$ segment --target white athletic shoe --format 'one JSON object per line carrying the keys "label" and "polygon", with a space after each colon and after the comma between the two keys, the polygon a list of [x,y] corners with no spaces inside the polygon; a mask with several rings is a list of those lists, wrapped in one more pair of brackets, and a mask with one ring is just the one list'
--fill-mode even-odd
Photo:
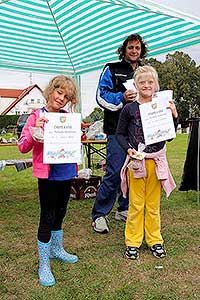
{"label": "white athletic shoe", "polygon": [[109,231],[108,224],[107,226],[108,221],[107,221],[106,217],[102,216],[100,217],[98,217],[92,224],[94,231],[98,233],[108,233]]}
{"label": "white athletic shoe", "polygon": [[128,213],[128,210],[124,210],[126,211],[117,211],[115,215],[115,219],[121,221],[126,222]]}

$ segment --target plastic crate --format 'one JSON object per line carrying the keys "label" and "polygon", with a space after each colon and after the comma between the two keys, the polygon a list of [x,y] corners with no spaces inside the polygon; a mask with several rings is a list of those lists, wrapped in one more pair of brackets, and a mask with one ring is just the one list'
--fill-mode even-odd
{"label": "plastic crate", "polygon": [[92,176],[88,179],[80,178],[74,178],[72,181],[72,185],[70,194],[70,198],[80,200],[85,199],[92,198],[96,197],[97,192],[99,185],[100,187],[101,180],[101,176]]}

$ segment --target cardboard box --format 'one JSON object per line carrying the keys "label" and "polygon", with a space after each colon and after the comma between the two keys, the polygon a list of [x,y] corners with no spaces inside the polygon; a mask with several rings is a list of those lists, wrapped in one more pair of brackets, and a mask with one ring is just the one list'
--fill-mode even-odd
{"label": "cardboard box", "polygon": [[96,197],[97,192],[99,185],[100,187],[101,180],[101,176],[92,176],[88,179],[80,178],[76,178],[72,180],[72,185],[71,189],[70,198],[80,200],[85,199],[92,198]]}

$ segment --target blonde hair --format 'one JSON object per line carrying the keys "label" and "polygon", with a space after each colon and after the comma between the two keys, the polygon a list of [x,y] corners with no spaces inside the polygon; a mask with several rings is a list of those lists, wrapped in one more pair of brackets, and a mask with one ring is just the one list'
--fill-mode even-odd
{"label": "blonde hair", "polygon": [[62,75],[58,75],[53,78],[50,81],[46,88],[44,89],[43,94],[48,104],[50,97],[55,90],[60,88],[66,91],[67,99],[68,99],[69,109],[71,111],[75,111],[76,106],[78,102],[78,95],[77,88],[72,78]]}
{"label": "blonde hair", "polygon": [[139,66],[136,70],[134,74],[134,79],[136,87],[137,87],[137,84],[140,76],[144,74],[150,74],[153,78],[156,84],[156,91],[159,91],[159,89],[158,74],[154,67],[147,65],[143,65],[145,66]]}

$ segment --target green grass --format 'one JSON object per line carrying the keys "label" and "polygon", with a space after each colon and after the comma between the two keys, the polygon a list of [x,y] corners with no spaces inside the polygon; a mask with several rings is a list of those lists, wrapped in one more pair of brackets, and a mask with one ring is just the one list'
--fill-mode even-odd
{"label": "green grass", "polygon": [[[21,300],[62,300],[134,300],[192,300],[199,299],[200,290],[199,261],[199,208],[197,204],[197,195],[195,191],[185,192],[178,191],[181,179],[187,146],[187,135],[181,134],[174,141],[168,144],[168,157],[171,170],[177,184],[177,188],[167,201],[163,193],[161,204],[162,230],[168,255],[164,260],[158,260],[152,256],[144,243],[142,247],[139,262],[130,261],[123,259],[124,245],[124,224],[114,220],[115,207],[109,217],[111,232],[107,235],[101,235],[94,233],[91,227],[91,210],[94,199],[82,200],[70,200],[68,208],[68,213],[64,222],[64,240],[65,248],[79,256],[79,262],[74,265],[64,264],[57,262],[52,262],[52,269],[57,281],[56,286],[49,288],[42,287],[38,285],[37,271],[38,261],[36,244],[39,215],[39,206],[37,190],[37,180],[31,176],[31,168],[18,173],[14,167],[6,167],[4,171],[0,171],[0,193],[1,205],[0,209],[1,221],[0,259],[1,277],[1,300],[8,300],[14,299]],[[0,159],[9,159],[26,157],[20,154],[14,146],[0,147]],[[156,265],[163,265],[163,270],[155,269]]]}

